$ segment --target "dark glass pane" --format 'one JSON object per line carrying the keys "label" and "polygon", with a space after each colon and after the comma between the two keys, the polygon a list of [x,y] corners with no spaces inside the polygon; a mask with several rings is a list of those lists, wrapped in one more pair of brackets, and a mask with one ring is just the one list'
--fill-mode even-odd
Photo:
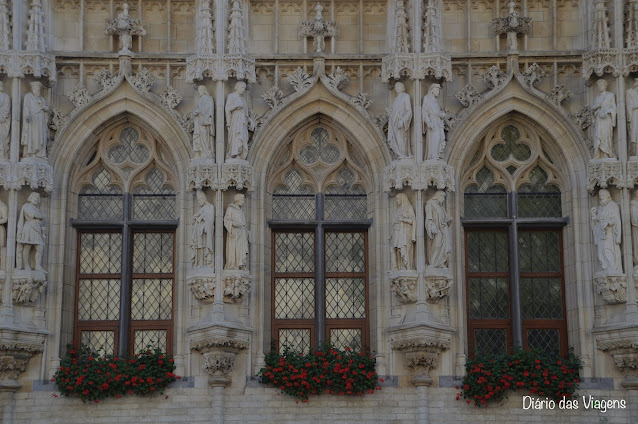
{"label": "dark glass pane", "polygon": [[530,349],[536,349],[550,353],[555,353],[560,351],[560,344],[559,329],[527,329],[527,347]]}
{"label": "dark glass pane", "polygon": [[118,233],[81,233],[80,260],[80,273],[121,273],[122,240],[122,235]]}
{"label": "dark glass pane", "polygon": [[365,278],[326,278],[326,318],[365,318]]}
{"label": "dark glass pane", "polygon": [[315,250],[314,233],[275,233],[275,272],[314,272],[315,268]]}
{"label": "dark glass pane", "polygon": [[524,319],[563,319],[562,298],[562,286],[560,278],[521,278],[520,282],[521,288],[521,302],[522,314]]}
{"label": "dark glass pane", "polygon": [[93,352],[99,355],[107,355],[114,354],[114,343],[115,335],[113,331],[91,331],[83,330],[81,333],[81,344],[88,347]]}
{"label": "dark glass pane", "polygon": [[165,330],[136,330],[134,333],[134,352],[137,353],[146,351],[148,349],[153,350],[156,348],[163,352],[167,352],[167,334]]}
{"label": "dark glass pane", "polygon": [[278,335],[279,337],[279,351],[283,352],[287,346],[292,351],[306,354],[309,353],[310,347],[310,329],[279,329]]}
{"label": "dark glass pane", "polygon": [[511,156],[518,161],[524,161],[530,158],[531,154],[531,149],[527,144],[518,142],[520,139],[520,132],[516,127],[509,125],[502,130],[501,135],[503,142],[497,144],[491,149],[491,157],[498,161],[505,161]]}
{"label": "dark glass pane", "polygon": [[496,231],[487,231],[485,232],[473,231],[467,233],[467,259],[468,263],[467,266],[468,272],[508,272],[508,248],[507,233]]}
{"label": "dark glass pane", "polygon": [[313,279],[303,278],[277,278],[275,281],[275,319],[311,319],[315,317],[315,288]]}
{"label": "dark glass pane", "polygon": [[90,194],[82,193],[78,195],[78,219],[89,220],[123,220],[123,196],[120,194]]}
{"label": "dark glass pane", "polygon": [[506,329],[474,329],[475,347],[475,351],[480,354],[498,354],[506,352],[507,344],[507,338]]}
{"label": "dark glass pane", "polygon": [[131,127],[126,127],[120,134],[120,143],[109,150],[108,155],[110,160],[116,163],[122,163],[128,159],[135,163],[141,163],[147,160],[149,156],[149,152],[148,148],[141,144],[138,144],[139,138],[139,134],[137,130]]}
{"label": "dark glass pane", "polygon": [[560,272],[560,254],[559,233],[554,231],[521,231],[519,234],[519,268],[521,272]]}
{"label": "dark glass pane", "polygon": [[120,316],[120,280],[116,279],[79,279],[78,304],[78,319],[82,321],[105,320],[119,320]]}
{"label": "dark glass pane", "polygon": [[507,193],[466,193],[464,195],[464,218],[470,218],[493,217],[507,217],[508,213],[507,200]]}
{"label": "dark glass pane", "polygon": [[337,349],[344,350],[349,347],[351,350],[356,352],[361,351],[362,343],[362,335],[360,329],[330,329],[329,343]]}
{"label": "dark glass pane", "polygon": [[528,193],[517,193],[518,203],[518,215],[520,218],[535,217],[562,217],[561,196],[561,192],[549,193],[540,193],[530,192]]}
{"label": "dark glass pane", "polygon": [[507,278],[469,278],[469,297],[470,319],[506,319],[510,317],[509,308],[509,287]]}
{"label": "dark glass pane", "polygon": [[133,220],[172,220],[176,218],[176,196],[171,194],[133,194]]}
{"label": "dark glass pane", "polygon": [[326,194],[325,201],[324,216],[326,220],[363,220],[367,219],[367,196],[364,194],[336,195]]}
{"label": "dark glass pane", "polygon": [[314,194],[306,195],[301,195],[273,194],[272,214],[273,220],[311,220],[315,219],[315,209],[316,203]]}
{"label": "dark glass pane", "polygon": [[131,310],[131,318],[134,320],[170,320],[172,317],[172,280],[168,279],[134,279],[132,285]]}
{"label": "dark glass pane", "polygon": [[325,259],[325,268],[326,272],[365,272],[365,238],[363,233],[325,233],[325,246],[326,250]]}
{"label": "dark glass pane", "polygon": [[173,273],[173,233],[134,233],[133,260],[133,273]]}

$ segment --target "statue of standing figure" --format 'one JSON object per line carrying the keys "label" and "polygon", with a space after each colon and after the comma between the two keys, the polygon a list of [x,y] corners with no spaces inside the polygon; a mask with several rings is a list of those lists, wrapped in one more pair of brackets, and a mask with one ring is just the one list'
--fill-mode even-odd
{"label": "statue of standing figure", "polygon": [[601,79],[596,82],[599,89],[599,94],[594,101],[592,108],[592,112],[594,119],[594,159],[611,158],[615,157],[613,146],[613,130],[616,124],[616,118],[617,108],[614,94],[610,92],[606,91],[607,87],[607,81]]}
{"label": "statue of standing figure", "polygon": [[627,118],[629,134],[629,141],[634,148],[629,150],[635,155],[638,155],[638,78],[635,78],[634,87],[627,90],[625,98],[627,113]]}
{"label": "statue of standing figure", "polygon": [[448,254],[451,252],[451,245],[450,230],[449,226],[451,219],[446,212],[445,207],[445,192],[440,190],[425,204],[425,228],[427,235],[427,241],[426,245],[427,251],[428,267],[434,268],[447,269]]}
{"label": "statue of standing figure", "polygon": [[416,240],[415,212],[406,194],[400,193],[396,195],[397,209],[394,218],[392,233],[391,244],[393,252],[391,256],[392,266],[393,270],[415,270],[413,256],[414,244]]}
{"label": "statue of standing figure", "polygon": [[427,151],[426,156],[426,160],[438,160],[443,158],[446,145],[446,141],[444,127],[444,119],[448,116],[441,109],[438,101],[438,97],[440,93],[440,85],[435,83],[430,86],[427,94],[424,97],[422,107],[423,127],[423,131],[426,135],[426,147]]}
{"label": "statue of standing figure", "polygon": [[194,126],[193,135],[193,157],[197,159],[201,158],[214,159],[213,148],[215,133],[214,100],[204,85],[199,85],[198,90],[200,98],[192,113]]}
{"label": "statue of standing figure", "polygon": [[612,200],[609,191],[605,189],[601,189],[598,194],[599,198],[599,206],[591,208],[591,217],[593,228],[594,243],[597,247],[597,255],[600,266],[603,271],[612,274],[622,274],[622,262],[620,245],[621,243],[621,220],[619,207],[617,203]]}
{"label": "statue of standing figure", "polygon": [[31,92],[26,94],[24,98],[23,111],[23,124],[21,144],[23,146],[23,157],[29,157],[46,158],[46,151],[49,138],[49,130],[48,126],[49,118],[49,108],[45,100],[41,95],[42,84],[37,80],[31,83]]}
{"label": "statue of standing figure", "polygon": [[246,88],[246,82],[240,81],[235,84],[235,91],[228,96],[225,107],[226,120],[228,131],[228,150],[227,157],[232,158],[246,159],[248,151],[249,130],[254,130],[255,126],[254,120],[249,116],[248,109],[243,94]]}
{"label": "statue of standing figure", "polygon": [[199,206],[199,210],[193,214],[192,243],[191,241],[192,255],[192,263],[193,267],[214,267],[214,236],[215,214],[215,208],[213,204],[209,203],[203,190],[197,190],[196,195],[197,202]]}
{"label": "statue of standing figure", "polygon": [[248,239],[248,232],[245,215],[242,209],[245,199],[244,194],[236,194],[232,203],[227,208],[224,217],[224,226],[227,232],[226,245],[226,260],[224,270],[247,270],[249,240]]}
{"label": "statue of standing figure", "polygon": [[39,208],[40,200],[40,194],[32,192],[19,214],[16,239],[18,244],[16,255],[16,269],[32,270],[30,258],[32,249],[35,248],[35,270],[44,272],[45,271],[42,265],[45,242],[44,241],[45,237],[44,214]]}
{"label": "statue of standing figure", "polygon": [[10,136],[11,116],[11,100],[8,94],[7,95],[4,91],[3,81],[0,81],[0,159],[9,159]]}
{"label": "statue of standing figure", "polygon": [[396,155],[398,159],[412,158],[410,143],[409,129],[412,117],[412,109],[409,95],[405,91],[404,83],[398,82],[394,85],[397,96],[394,102],[388,123],[388,140],[389,146]]}

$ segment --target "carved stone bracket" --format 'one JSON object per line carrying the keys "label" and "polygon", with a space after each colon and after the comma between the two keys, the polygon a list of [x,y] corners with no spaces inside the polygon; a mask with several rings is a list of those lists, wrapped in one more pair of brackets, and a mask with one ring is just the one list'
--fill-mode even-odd
{"label": "carved stone bracket", "polygon": [[627,300],[627,288],[625,275],[609,275],[605,273],[597,273],[594,278],[594,283],[597,291],[601,296],[605,304],[614,304],[625,303]]}
{"label": "carved stone bracket", "polygon": [[251,286],[251,276],[249,271],[243,270],[224,270],[222,276],[224,283],[224,303],[242,303],[246,295],[250,292]]}
{"label": "carved stone bracket", "polygon": [[0,185],[6,189],[12,189],[19,190],[22,186],[27,186],[34,190],[41,188],[47,192],[51,192],[53,187],[53,173],[52,166],[47,163],[43,159],[42,161],[31,158],[18,163],[0,162]]}
{"label": "carved stone bracket", "polygon": [[[43,351],[43,344],[45,335],[40,333],[23,332],[12,330],[0,330],[0,382],[4,383],[8,380],[14,381],[18,380],[20,374],[26,370],[27,364],[31,357]],[[18,388],[19,384],[12,387]]]}
{"label": "carved stone bracket", "polygon": [[451,274],[448,269],[444,269],[433,271],[426,268],[426,274],[424,277],[424,281],[427,301],[431,303],[438,303],[447,297],[448,297],[453,283],[453,279]]}
{"label": "carved stone bracket", "polygon": [[626,185],[624,185],[628,188],[634,188],[638,183],[638,160],[630,160],[627,164],[627,170]]}
{"label": "carved stone bracket", "polygon": [[57,73],[55,60],[55,56],[49,53],[34,51],[2,51],[0,54],[0,68],[3,68],[9,78],[17,77],[22,78],[26,75],[33,75],[37,78],[45,77],[52,82],[57,80]]}
{"label": "carved stone bracket", "polygon": [[404,186],[412,186],[416,183],[418,183],[418,165],[413,163],[396,161],[384,169],[384,180],[383,185],[384,191],[388,192],[393,189],[402,190]]}
{"label": "carved stone bracket", "polygon": [[451,345],[450,338],[426,338],[417,337],[405,339],[391,339],[391,346],[394,351],[402,352],[404,355],[404,365],[408,368],[417,376],[429,376],[430,371],[438,366],[439,358],[441,352],[449,349]]}
{"label": "carved stone bracket", "polygon": [[12,281],[12,293],[13,303],[17,305],[25,305],[32,304],[37,301],[42,291],[47,286],[46,275],[43,271],[15,270]]}
{"label": "carved stone bracket", "polygon": [[218,55],[212,54],[208,55],[202,54],[197,54],[187,58],[186,80],[190,82],[194,80],[201,80],[205,77],[209,77],[215,80],[223,81],[227,80],[231,77],[241,80],[245,80],[249,83],[256,83],[255,63],[254,59],[246,55]]}
{"label": "carved stone bracket", "polygon": [[189,168],[189,178],[188,185],[191,190],[198,190],[204,187],[209,187],[214,189],[218,188],[218,167],[212,159],[192,159]]}
{"label": "carved stone bracket", "polygon": [[236,362],[235,360],[236,356],[239,352],[248,348],[248,340],[241,340],[220,336],[213,336],[203,340],[191,341],[191,350],[195,350],[202,354],[203,358],[203,370],[209,377],[209,383],[213,386],[225,386],[231,383],[228,376],[234,371]]}
{"label": "carved stone bracket", "polygon": [[604,73],[610,73],[617,77],[623,73],[622,55],[619,49],[613,48],[602,48],[590,51],[583,54],[583,58],[582,75],[584,79],[589,79],[594,72],[598,77],[603,76]]}
{"label": "carved stone bracket", "polygon": [[633,72],[638,71],[638,48],[628,48],[623,50],[623,75],[626,76]]}
{"label": "carved stone bracket", "polygon": [[405,271],[390,271],[388,274],[391,284],[390,289],[396,295],[399,302],[405,304],[415,303],[418,298],[417,290],[418,276],[416,271],[407,270]]}
{"label": "carved stone bracket", "polygon": [[383,185],[384,191],[388,192],[393,189],[400,190],[405,186],[409,186],[416,190],[424,190],[431,186],[435,187],[439,190],[447,189],[453,191],[454,187],[454,168],[441,161],[426,161],[419,165],[408,162],[396,161],[384,169],[384,181]]}
{"label": "carved stone bracket", "polygon": [[452,81],[452,70],[450,57],[439,52],[429,52],[425,53],[396,53],[383,57],[382,62],[382,81],[387,82],[390,78],[399,79],[405,75],[413,79],[425,79],[428,75],[438,79],[444,78],[448,81]]}
{"label": "carved stone bracket", "polygon": [[212,303],[214,300],[216,285],[216,278],[214,274],[214,270],[210,269],[208,276],[198,275],[188,277],[187,281],[188,286],[195,298],[205,303]]}
{"label": "carved stone bracket", "polygon": [[638,334],[633,330],[634,334],[618,338],[614,337],[615,338],[600,337],[596,338],[597,349],[607,353],[611,355],[617,368],[621,371],[627,372],[635,374],[638,369]]}
{"label": "carved stone bracket", "polygon": [[588,179],[587,189],[592,192],[597,186],[601,188],[606,188],[610,186],[615,186],[620,188],[624,187],[625,180],[623,174],[621,164],[617,159],[603,159],[601,160],[590,160],[587,171]]}
{"label": "carved stone bracket", "polygon": [[230,160],[223,164],[222,169],[221,179],[219,182],[219,189],[226,190],[231,187],[235,187],[239,190],[245,189],[248,191],[254,191],[255,184],[254,181],[254,171],[252,166],[248,162],[241,160],[234,161]]}

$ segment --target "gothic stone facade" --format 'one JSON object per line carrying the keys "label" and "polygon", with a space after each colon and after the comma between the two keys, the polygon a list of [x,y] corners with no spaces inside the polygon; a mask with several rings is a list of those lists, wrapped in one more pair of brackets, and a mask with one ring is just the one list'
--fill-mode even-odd
{"label": "gothic stone facade", "polygon": [[[638,423],[638,252],[638,112],[637,0],[338,0],[129,0],[0,0],[0,257],[0,408],[3,422],[399,422],[404,423],[521,422]],[[574,350],[583,360],[581,395],[626,400],[626,409],[523,411],[520,392],[501,405],[479,410],[454,399],[466,359],[477,349],[497,352],[515,343],[546,349]],[[51,379],[69,342],[113,352],[133,352],[151,343],[173,352],[181,380],[162,397],[128,398],[87,405],[73,398],[56,398]],[[304,350],[326,340],[338,346],[368,347],[376,356],[377,371],[386,378],[381,391],[358,398],[321,395],[304,405],[254,381],[273,340]]]}

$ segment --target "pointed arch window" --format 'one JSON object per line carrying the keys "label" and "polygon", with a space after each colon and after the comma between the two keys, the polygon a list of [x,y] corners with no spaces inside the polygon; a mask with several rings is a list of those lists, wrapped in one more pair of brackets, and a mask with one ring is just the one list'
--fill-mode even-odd
{"label": "pointed arch window", "polygon": [[161,146],[153,136],[142,127],[128,123],[104,131],[85,167],[78,172],[78,210],[72,224],[77,232],[77,251],[75,321],[74,339],[97,352],[123,355],[140,351],[150,345],[170,352],[172,346],[174,267],[176,215],[175,170],[165,161]]}
{"label": "pointed arch window", "polygon": [[567,352],[567,337],[562,250],[562,229],[568,221],[563,212],[559,181],[560,173],[543,146],[543,139],[531,128],[518,120],[497,126],[486,135],[463,175],[464,193],[463,203],[466,253],[465,258],[468,337],[469,353],[481,352],[498,353],[506,351],[514,345],[563,353]]}

